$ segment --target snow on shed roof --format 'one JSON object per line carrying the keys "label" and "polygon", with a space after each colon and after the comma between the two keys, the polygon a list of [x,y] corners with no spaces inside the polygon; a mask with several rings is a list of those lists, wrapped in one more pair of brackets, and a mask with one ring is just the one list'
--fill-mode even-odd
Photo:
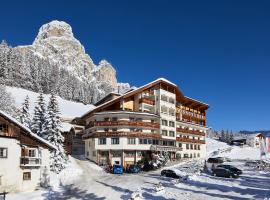
{"label": "snow on shed roof", "polygon": [[73,128],[75,127],[72,125],[72,124],[64,122],[62,122],[61,125],[61,130],[60,128],[61,132],[68,132]]}
{"label": "snow on shed roof", "polygon": [[35,138],[46,145],[51,148],[56,149],[56,147],[55,146],[51,144],[47,141],[35,134],[27,127],[19,122],[14,118],[8,114],[1,110],[0,111],[0,115],[1,115],[7,118],[18,126],[28,132],[31,136]]}

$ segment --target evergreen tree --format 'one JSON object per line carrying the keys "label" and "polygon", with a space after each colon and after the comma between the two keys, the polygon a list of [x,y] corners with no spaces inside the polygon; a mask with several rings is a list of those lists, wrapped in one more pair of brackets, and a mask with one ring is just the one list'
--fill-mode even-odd
{"label": "evergreen tree", "polygon": [[23,104],[22,105],[22,109],[21,107],[20,113],[18,117],[18,121],[22,124],[29,128],[31,127],[31,121],[29,108],[30,108],[29,98],[28,94],[25,99]]}
{"label": "evergreen tree", "polygon": [[220,139],[221,141],[225,141],[225,133],[223,129],[221,131],[221,135]]}
{"label": "evergreen tree", "polygon": [[233,132],[231,130],[230,135],[230,140],[229,138],[230,142],[231,144],[234,138]]}
{"label": "evergreen tree", "polygon": [[15,105],[14,107],[15,102],[11,95],[6,91],[6,87],[2,85],[0,85],[0,110],[5,112],[13,116],[15,114],[14,110],[15,112]]}
{"label": "evergreen tree", "polygon": [[63,145],[64,141],[64,138],[61,133],[61,128],[60,113],[58,104],[56,96],[53,93],[50,98],[50,100],[48,104],[46,120],[44,131],[44,135],[47,140],[53,145],[56,147],[56,151],[54,151],[51,155],[51,161],[50,166],[52,171],[59,173],[63,168],[64,170],[67,159],[64,149]]}
{"label": "evergreen tree", "polygon": [[42,93],[40,93],[37,100],[36,105],[34,109],[34,113],[32,121],[31,128],[32,132],[43,138],[46,138],[43,135],[44,131],[43,131],[45,123],[46,117],[46,112],[45,101]]}

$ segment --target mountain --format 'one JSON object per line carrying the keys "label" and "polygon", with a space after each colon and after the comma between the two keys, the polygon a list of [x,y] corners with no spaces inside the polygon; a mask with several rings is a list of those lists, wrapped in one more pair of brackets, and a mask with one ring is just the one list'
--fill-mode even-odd
{"label": "mountain", "polygon": [[[20,46],[13,48],[3,41],[0,45],[0,84],[19,87],[37,92],[42,91],[46,93],[54,92],[63,98],[86,103],[94,103],[111,91],[117,90],[119,85],[116,78],[116,71],[112,65],[106,60],[101,60],[97,66],[86,52],[80,41],[75,38],[70,25],[65,22],[56,20],[49,23],[42,25],[32,45]],[[129,87],[128,83],[125,87]]]}

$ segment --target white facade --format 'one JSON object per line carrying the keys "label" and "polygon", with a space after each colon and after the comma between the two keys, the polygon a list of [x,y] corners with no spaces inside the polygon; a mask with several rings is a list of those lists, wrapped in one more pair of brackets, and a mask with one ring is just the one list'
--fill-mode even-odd
{"label": "white facade", "polygon": [[[49,169],[49,161],[50,153],[48,149],[42,148],[36,149],[38,148],[31,148],[31,150],[35,150],[36,157],[31,157],[29,158],[42,160],[36,164],[35,163],[22,165],[21,159],[21,155],[22,147],[17,139],[9,138],[0,138],[0,148],[4,148],[7,150],[6,157],[0,157],[0,191],[14,192],[21,191],[32,191],[38,188],[40,184],[44,179],[44,173],[46,173],[46,169],[50,170]],[[30,172],[30,180],[24,180],[24,174]]]}

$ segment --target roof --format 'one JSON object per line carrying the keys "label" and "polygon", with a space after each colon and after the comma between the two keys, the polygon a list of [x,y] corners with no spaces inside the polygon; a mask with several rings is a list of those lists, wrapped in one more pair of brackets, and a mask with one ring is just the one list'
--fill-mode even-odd
{"label": "roof", "polygon": [[14,118],[8,114],[3,111],[0,110],[0,115],[4,116],[6,118],[10,121],[17,125],[18,126],[23,129],[33,137],[43,143],[47,146],[53,149],[55,149],[57,148],[53,145],[49,143],[49,142],[35,134],[27,127],[19,122]]}
{"label": "roof", "polygon": [[61,132],[68,132],[73,128],[75,127],[72,125],[72,124],[64,122],[62,122],[61,125],[61,130],[60,128]]}
{"label": "roof", "polygon": [[175,83],[173,83],[168,80],[164,78],[159,78],[155,80],[140,87],[130,91],[124,94],[113,99],[103,103],[104,104],[99,105],[95,108],[87,112],[80,117],[82,118],[91,113],[98,110],[99,109],[107,105],[110,105],[116,102],[122,98],[126,98],[131,96],[137,93],[141,90],[143,90],[151,87],[159,83],[164,82],[168,84],[169,85],[173,86],[175,88],[176,86],[176,94],[182,98],[183,99],[189,99],[200,104],[202,104],[206,106],[208,109],[208,105],[204,103],[198,101],[184,96]]}

